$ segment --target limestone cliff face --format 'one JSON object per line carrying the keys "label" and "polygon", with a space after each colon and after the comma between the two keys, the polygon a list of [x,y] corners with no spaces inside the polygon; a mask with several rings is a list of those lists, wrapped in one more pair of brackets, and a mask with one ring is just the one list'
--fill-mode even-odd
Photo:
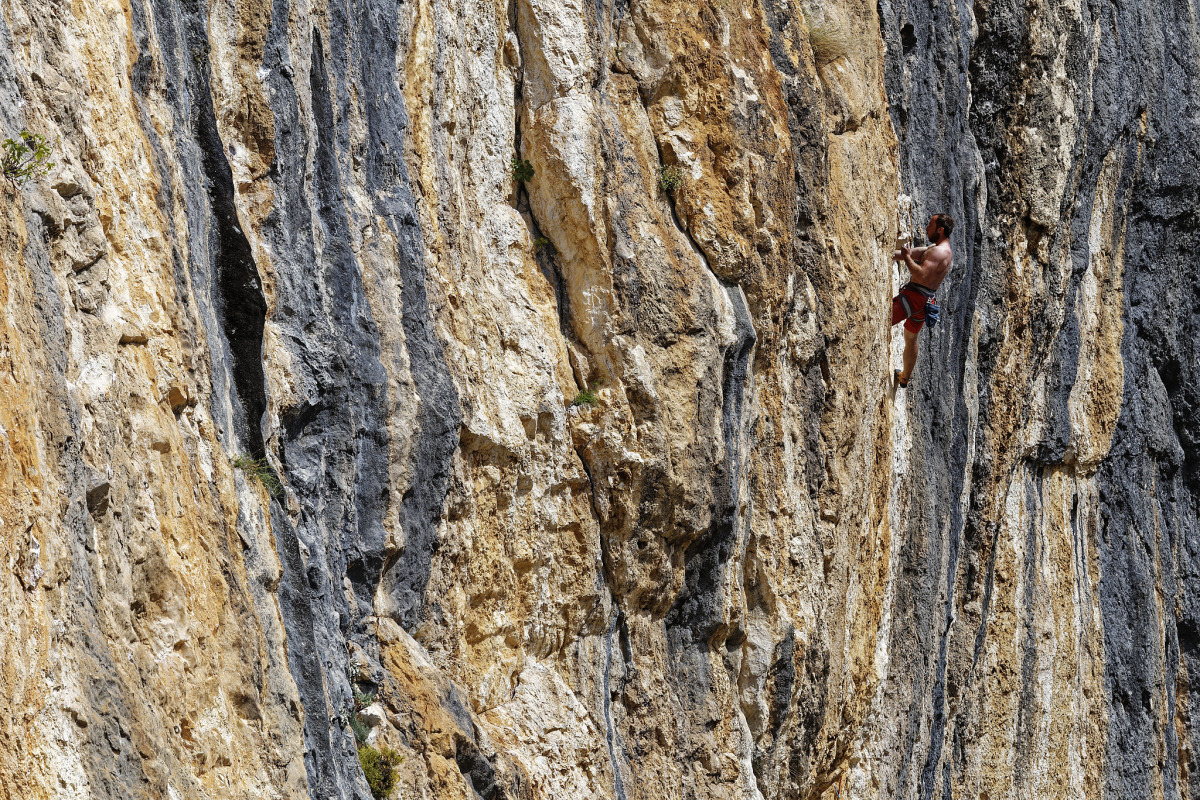
{"label": "limestone cliff face", "polygon": [[[0,520],[5,568],[0,574],[0,798],[369,798],[349,720],[367,692],[370,741],[402,753],[395,798],[1173,798],[1198,796],[1189,674],[1200,667],[1200,428],[1193,256],[1200,244],[1200,33],[1195,2],[832,0],[823,3],[524,0],[82,0],[41,5],[0,0],[0,129],[42,133],[55,142],[55,168],[26,186],[0,185]],[[955,215],[955,263],[908,392],[891,389],[903,337],[889,326],[893,246],[938,210]]]}

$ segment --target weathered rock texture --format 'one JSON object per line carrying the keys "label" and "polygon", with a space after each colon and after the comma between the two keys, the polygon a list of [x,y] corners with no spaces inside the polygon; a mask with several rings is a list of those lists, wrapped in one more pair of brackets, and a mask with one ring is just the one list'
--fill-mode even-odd
{"label": "weathered rock texture", "polygon": [[[0,186],[0,526],[5,568],[0,574],[0,798],[369,798],[349,724],[357,690],[372,741],[402,753],[397,798],[516,800],[563,798],[1198,798],[1190,674],[1200,668],[1200,399],[1196,254],[1200,244],[1200,10],[1192,0],[826,0],[596,0],[81,0],[38,4],[0,0],[0,126],[8,137],[25,128],[55,140],[55,168],[27,186]],[[954,214],[956,261],[908,392],[890,388],[903,339],[889,324],[894,242],[937,210]],[[529,161],[532,179],[514,182],[513,159]]]}

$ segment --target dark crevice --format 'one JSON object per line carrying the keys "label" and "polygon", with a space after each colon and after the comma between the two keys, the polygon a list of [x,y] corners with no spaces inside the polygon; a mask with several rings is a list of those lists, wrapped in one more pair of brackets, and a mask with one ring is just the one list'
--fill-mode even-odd
{"label": "dark crevice", "polygon": [[756,785],[762,789],[775,783],[771,774],[778,753],[787,751],[786,741],[781,741],[781,734],[789,713],[796,682],[795,649],[795,629],[790,624],[783,639],[776,645],[764,685],[764,693],[768,701],[768,714],[764,739],[767,743],[765,750],[760,744],[756,744],[752,760],[752,766]]}
{"label": "dark crevice", "polygon": [[[616,693],[611,686],[614,633],[619,624],[625,638],[621,643],[628,647],[628,632],[615,592],[613,596],[614,616],[605,637],[605,664],[603,676],[603,692],[602,701],[606,732],[606,746],[614,776],[614,794],[617,800],[626,800],[622,762],[626,761],[624,746],[613,718],[612,699]],[[625,691],[623,686],[620,691]]]}
{"label": "dark crevice", "polygon": [[[454,740],[455,747],[454,756],[455,764],[474,793],[483,800],[528,800],[532,795],[532,784],[520,767],[506,759],[499,770],[493,759],[489,759],[474,742],[461,735],[455,735]],[[503,757],[496,756],[496,761]]]}
{"label": "dark crevice", "polygon": [[212,220],[209,232],[210,259],[216,274],[214,305],[231,354],[234,390],[243,415],[233,423],[242,447],[257,459],[266,456],[261,424],[266,407],[265,375],[262,360],[263,335],[266,312],[266,305],[251,248],[238,219],[233,179],[217,124],[212,98],[207,36],[202,23],[206,16],[193,7],[186,24],[187,50],[194,66],[188,73],[188,83],[193,102],[193,134],[199,147]]}
{"label": "dark crevice", "polygon": [[[535,244],[535,257],[541,272],[553,289],[560,333],[566,339],[582,349],[585,348],[574,335],[571,326],[571,309],[569,296],[557,254],[550,245],[538,249]],[[533,236],[535,243],[542,237],[541,229],[531,215]]]}
{"label": "dark crevice", "polygon": [[1032,711],[1036,706],[1035,674],[1038,663],[1037,627],[1035,617],[1035,596],[1038,591],[1038,567],[1043,561],[1037,529],[1039,498],[1044,496],[1044,469],[1038,469],[1035,481],[1026,481],[1026,504],[1030,512],[1027,519],[1024,549],[1021,607],[1021,626],[1024,630],[1020,648],[1020,686],[1014,746],[1016,757],[1013,766],[1015,779],[1020,785],[1027,781],[1033,767],[1036,718]]}

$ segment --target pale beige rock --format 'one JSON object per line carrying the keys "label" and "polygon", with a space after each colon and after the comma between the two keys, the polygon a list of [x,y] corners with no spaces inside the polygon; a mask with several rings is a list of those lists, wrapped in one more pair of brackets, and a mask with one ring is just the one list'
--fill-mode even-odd
{"label": "pale beige rock", "polygon": [[[183,129],[165,59],[183,57],[208,70],[218,135],[230,167],[238,225],[251,250],[268,309],[262,346],[267,463],[288,478],[280,453],[297,409],[321,400],[305,361],[272,234],[280,209],[277,142],[304,131],[300,196],[320,208],[315,181],[314,34],[332,63],[349,24],[330,3],[294,3],[283,21],[265,0],[207,5],[207,50],[184,51],[149,6],[93,0],[41,7],[0,0],[22,105],[2,110],[56,139],[56,170],[24,189],[0,185],[0,598],[0,797],[300,798],[310,795],[304,724],[329,719],[354,757],[337,701],[353,679],[374,684],[378,700],[359,712],[374,745],[400,752],[397,798],[474,798],[484,777],[519,798],[890,798],[924,766],[932,713],[893,648],[906,608],[901,555],[909,522],[920,516],[924,432],[888,382],[903,343],[884,317],[901,278],[890,251],[920,225],[900,182],[876,2],[833,0],[820,6],[736,3],[421,0],[399,3],[394,80],[406,103],[405,152],[386,154],[406,171],[419,226],[431,331],[460,409],[420,622],[403,630],[397,598],[378,580],[369,612],[329,623],[358,678],[329,662],[301,679],[281,586],[287,568],[318,576],[324,560],[345,570],[319,588],[358,609],[347,563],[361,543],[339,530],[281,563],[283,533],[315,515],[317,482],[355,486],[364,477],[330,471],[270,491],[232,459],[238,455],[233,368],[203,272],[211,222],[195,185],[195,132]],[[1104,633],[1098,604],[1100,503],[1095,473],[1111,449],[1124,391],[1124,224],[1116,189],[1128,165],[1119,147],[1105,160],[1088,229],[1090,256],[1075,305],[1042,306],[1079,114],[1074,96],[1055,81],[1039,90],[1062,130],[1025,130],[1010,143],[1023,158],[1027,220],[1004,218],[1009,318],[1073,319],[1079,330],[1078,380],[1069,394],[1070,458],[1044,469],[1030,466],[1050,413],[1030,327],[1005,330],[988,386],[978,385],[979,340],[966,343],[966,464],[985,456],[993,468],[949,504],[976,497],[996,575],[982,644],[983,603],[940,563],[948,663],[973,680],[948,687],[949,743],[961,742],[956,798],[1099,797],[1107,740]],[[384,456],[378,573],[413,544],[404,499],[426,475],[416,441],[424,408],[406,321],[404,244],[381,218],[366,167],[373,86],[336,86],[338,208],[349,241],[329,241],[327,229],[289,232],[324,255],[345,245],[378,346]],[[1053,75],[1065,74],[1063,34],[1081,19],[1074,4],[1049,1],[1033,33]],[[297,120],[277,119],[265,53],[277,45],[291,73]],[[845,54],[818,60],[812,36],[819,25],[849,37]],[[1013,774],[1019,726],[1032,731],[1028,770]],[[297,679],[320,685],[325,705],[303,707]],[[513,158],[533,166],[528,182],[514,181]],[[903,751],[912,725],[922,738],[912,759]],[[949,522],[935,519],[931,538],[949,540]],[[350,443],[326,440],[328,464]],[[1033,696],[1022,699],[1022,668],[1032,673]]]}

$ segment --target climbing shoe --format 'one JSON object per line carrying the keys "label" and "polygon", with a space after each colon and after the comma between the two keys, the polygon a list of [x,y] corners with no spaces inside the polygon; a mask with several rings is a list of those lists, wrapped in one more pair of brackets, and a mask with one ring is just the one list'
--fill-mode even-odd
{"label": "climbing shoe", "polygon": [[907,388],[908,382],[900,380],[901,370],[899,369],[895,369],[893,375],[894,375],[894,379],[899,388]]}

